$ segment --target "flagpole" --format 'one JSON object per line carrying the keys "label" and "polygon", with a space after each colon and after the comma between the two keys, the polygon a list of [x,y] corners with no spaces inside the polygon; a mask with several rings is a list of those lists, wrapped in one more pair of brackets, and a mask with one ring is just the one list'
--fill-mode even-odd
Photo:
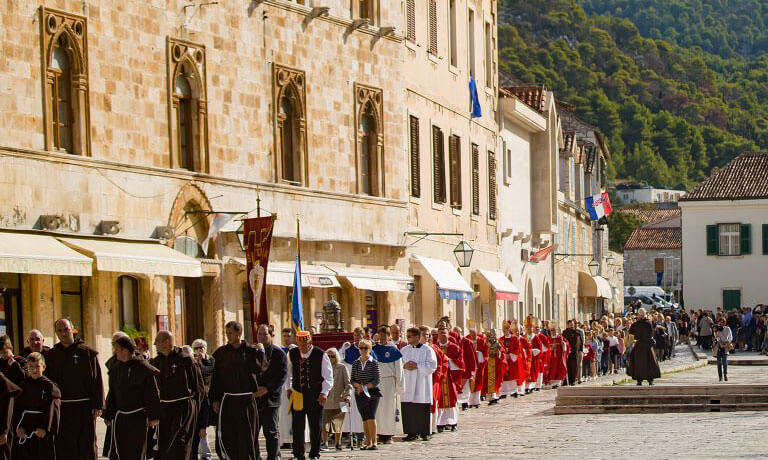
{"label": "flagpole", "polygon": [[298,217],[297,217],[296,221],[297,241],[297,256],[300,262],[301,256],[301,249],[300,228],[300,221]]}

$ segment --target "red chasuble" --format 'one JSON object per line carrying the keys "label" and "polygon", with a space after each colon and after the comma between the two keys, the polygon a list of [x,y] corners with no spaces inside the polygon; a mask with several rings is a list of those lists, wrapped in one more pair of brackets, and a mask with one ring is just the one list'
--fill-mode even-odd
{"label": "red chasuble", "polygon": [[[542,351],[542,343],[538,335],[534,334],[530,339],[531,351],[531,364],[530,371],[528,377],[528,383],[534,383],[538,380],[538,376],[542,371],[542,362],[543,356]],[[538,350],[538,353],[534,353],[534,350]]]}
{"label": "red chasuble", "polygon": [[514,361],[510,358],[507,359],[507,370],[504,380],[511,381],[515,381],[518,386],[523,384],[527,377],[525,353],[518,336],[511,336],[509,337],[504,337],[503,340],[504,345],[508,354],[513,354],[518,358]]}
{"label": "red chasuble", "polygon": [[506,352],[502,344],[497,341],[493,347],[484,342],[482,349],[480,350],[483,354],[486,366],[486,371],[483,376],[482,385],[482,395],[485,396],[492,392],[498,394],[503,380],[506,366]]}
{"label": "red chasuble", "polygon": [[[462,369],[462,355],[460,347],[455,343],[449,341],[445,344],[438,344],[446,359],[442,368],[444,375],[441,382],[440,395],[438,403],[438,408],[451,408],[456,406],[457,402],[458,392],[462,389],[457,386],[461,379]],[[458,371],[450,369],[449,359],[453,361],[455,365],[459,367]]]}
{"label": "red chasuble", "polygon": [[436,412],[442,386],[442,381],[447,373],[448,363],[439,346],[433,344],[432,347],[436,354],[437,366],[435,371],[432,375],[433,393],[433,403],[431,409],[432,414]]}
{"label": "red chasuble", "polygon": [[463,389],[465,382],[473,379],[477,369],[477,356],[474,344],[469,337],[463,337],[461,340],[460,345],[462,353],[463,371],[462,376],[461,374],[460,388]]}
{"label": "red chasuble", "polygon": [[523,382],[528,381],[531,374],[532,358],[532,347],[526,336],[523,335],[519,336],[520,343],[524,353],[524,371]]}
{"label": "red chasuble", "polygon": [[568,342],[559,334],[551,339],[550,348],[551,346],[550,362],[548,372],[547,380],[551,381],[558,380],[562,381],[566,379],[567,375]]}
{"label": "red chasuble", "polygon": [[548,381],[547,380],[549,366],[551,353],[550,347],[551,341],[548,335],[541,333],[538,336],[542,344],[546,351],[542,352],[541,365],[543,376],[544,382]]}
{"label": "red chasuble", "polygon": [[[474,384],[472,387],[472,392],[482,391],[483,387],[483,383],[487,370],[487,360],[484,358],[482,363],[477,362],[477,368],[475,374]],[[483,334],[478,334],[477,339],[476,352],[482,352],[482,350],[485,346],[487,349],[486,339]]]}

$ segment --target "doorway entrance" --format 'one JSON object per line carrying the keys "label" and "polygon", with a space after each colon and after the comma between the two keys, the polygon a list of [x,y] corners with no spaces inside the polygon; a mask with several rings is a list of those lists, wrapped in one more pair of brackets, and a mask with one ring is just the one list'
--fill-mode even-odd
{"label": "doorway entrance", "polygon": [[204,337],[204,321],[202,280],[199,278],[192,278],[174,277],[174,313],[173,317],[176,339],[177,344],[189,344],[195,339]]}
{"label": "doorway entrance", "polygon": [[21,300],[20,275],[13,273],[0,273],[0,335],[8,335],[11,339],[18,352],[23,346],[23,328],[21,314]]}

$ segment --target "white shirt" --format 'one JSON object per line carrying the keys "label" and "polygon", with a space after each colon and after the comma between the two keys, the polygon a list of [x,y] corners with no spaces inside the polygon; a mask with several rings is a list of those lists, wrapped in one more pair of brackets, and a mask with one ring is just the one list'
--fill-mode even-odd
{"label": "white shirt", "polygon": [[418,365],[416,370],[403,370],[404,391],[401,396],[401,401],[407,403],[411,403],[432,404],[432,381],[431,377],[437,368],[437,362],[436,355],[431,346],[424,344],[417,348],[411,345],[407,345],[401,349],[403,363],[414,362]]}
{"label": "white shirt", "polygon": [[732,332],[729,326],[724,326],[722,331],[715,331],[716,340],[719,345],[724,344],[733,340]]}
{"label": "white shirt", "polygon": [[[322,384],[321,393],[326,396],[327,396],[333,386],[333,369],[329,358],[327,354],[323,353],[321,364],[321,375],[324,380]],[[287,382],[291,382],[292,376],[292,366],[288,366],[288,376],[286,380]],[[310,346],[309,352],[305,354],[300,351],[301,357],[305,359],[308,358],[314,347]],[[288,388],[292,388],[289,383]],[[289,359],[290,361],[290,354]]]}

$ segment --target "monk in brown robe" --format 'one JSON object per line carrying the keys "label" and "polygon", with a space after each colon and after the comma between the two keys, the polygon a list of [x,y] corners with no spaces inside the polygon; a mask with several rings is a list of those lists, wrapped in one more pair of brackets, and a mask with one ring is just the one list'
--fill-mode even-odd
{"label": "monk in brown robe", "polygon": [[2,374],[0,374],[0,460],[10,460],[11,451],[10,446],[12,439],[10,427],[11,427],[11,419],[13,415],[14,399],[21,393],[21,389]]}
{"label": "monk in brown robe", "polygon": [[265,353],[246,343],[242,338],[243,329],[240,323],[233,321],[226,324],[225,330],[228,343],[215,351],[213,355],[215,360],[214,371],[209,393],[209,397],[216,422],[216,451],[221,460],[257,460],[256,444],[258,437],[258,413],[255,393],[258,389],[258,378]]}
{"label": "monk in brown robe", "polygon": [[55,459],[54,439],[59,425],[60,392],[57,386],[53,382],[43,375],[45,368],[45,361],[40,353],[32,352],[27,359],[27,376],[20,385],[21,391],[15,402],[14,415],[12,425],[15,429],[15,437],[12,449],[12,458],[28,460],[46,460]]}
{"label": "monk in brown robe", "polygon": [[54,325],[59,342],[46,353],[46,375],[59,387],[61,394],[61,422],[55,444],[57,458],[67,458],[75,460],[96,460],[98,456],[96,433],[96,419],[101,413],[104,404],[103,381],[96,351],[86,346],[80,338],[75,339],[71,322],[66,319],[59,319]]}
{"label": "monk in brown robe", "polygon": [[175,347],[173,335],[167,331],[159,331],[154,342],[159,355],[149,362],[160,371],[157,378],[162,412],[158,428],[158,452],[155,458],[159,460],[186,460],[192,458],[192,444],[200,404],[205,393],[200,367],[196,365],[191,355],[185,353],[181,348]]}
{"label": "monk in brown robe", "polygon": [[106,408],[102,416],[111,427],[111,448],[109,458],[113,460],[145,460],[147,443],[147,428],[157,426],[161,410],[159,396],[155,377],[159,372],[143,357],[134,355],[136,348],[134,342],[129,337],[119,337],[112,342],[118,363],[110,370],[109,389],[106,401]]}

